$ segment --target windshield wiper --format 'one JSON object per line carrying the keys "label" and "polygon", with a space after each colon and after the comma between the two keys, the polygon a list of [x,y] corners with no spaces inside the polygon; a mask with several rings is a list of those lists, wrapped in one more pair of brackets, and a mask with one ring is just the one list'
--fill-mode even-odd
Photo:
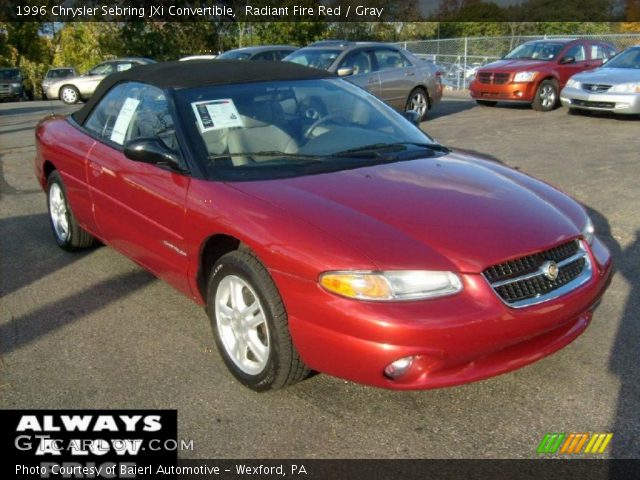
{"label": "windshield wiper", "polygon": [[278,151],[260,151],[258,152],[242,152],[226,153],[214,155],[210,155],[208,158],[208,162],[214,162],[217,160],[243,156],[250,157],[275,157],[280,159],[283,158],[294,160],[316,161],[323,160],[329,157],[318,155],[313,155],[294,153],[289,153]]}
{"label": "windshield wiper", "polygon": [[395,143],[379,143],[362,146],[333,153],[332,155],[340,157],[343,156],[350,156],[354,154],[370,153],[374,156],[377,156],[390,150],[406,150],[406,146],[413,146],[439,152],[449,152],[449,149],[439,144],[412,142],[397,142]]}

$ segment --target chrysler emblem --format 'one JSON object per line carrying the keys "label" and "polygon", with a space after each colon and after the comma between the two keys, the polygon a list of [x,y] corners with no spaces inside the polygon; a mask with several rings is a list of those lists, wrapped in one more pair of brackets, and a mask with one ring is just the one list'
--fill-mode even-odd
{"label": "chrysler emblem", "polygon": [[592,87],[591,85],[591,91],[597,91],[598,89],[597,85],[593,85]]}
{"label": "chrysler emblem", "polygon": [[546,278],[551,281],[555,281],[558,277],[559,271],[558,265],[553,261],[546,261],[542,266],[542,271]]}

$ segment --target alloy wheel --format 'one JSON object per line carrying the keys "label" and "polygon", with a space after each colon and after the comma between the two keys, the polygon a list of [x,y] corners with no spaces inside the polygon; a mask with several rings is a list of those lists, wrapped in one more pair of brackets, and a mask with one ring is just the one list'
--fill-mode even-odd
{"label": "alloy wheel", "polygon": [[77,94],[75,90],[71,88],[64,88],[62,91],[62,98],[65,103],[76,103],[78,99],[78,98]]}
{"label": "alloy wheel", "polygon": [[51,221],[56,235],[61,242],[68,241],[70,233],[68,211],[64,195],[61,188],[57,183],[53,183],[49,190],[49,208]]}
{"label": "alloy wheel", "polygon": [[556,104],[556,93],[554,87],[551,85],[545,85],[541,88],[540,95],[541,103],[544,108],[549,108]]}
{"label": "alloy wheel", "polygon": [[421,91],[416,91],[412,96],[409,103],[409,109],[417,112],[422,119],[425,114],[428,106],[425,94]]}
{"label": "alloy wheel", "polygon": [[264,370],[269,359],[270,347],[268,326],[264,310],[257,295],[252,287],[243,279],[235,275],[228,275],[221,280],[216,291],[215,300],[215,312],[219,336],[228,355],[237,367],[246,374],[257,375]]}

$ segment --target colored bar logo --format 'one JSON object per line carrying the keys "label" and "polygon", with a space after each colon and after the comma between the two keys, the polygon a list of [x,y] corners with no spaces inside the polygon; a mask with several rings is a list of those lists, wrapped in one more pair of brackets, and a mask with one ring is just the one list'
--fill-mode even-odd
{"label": "colored bar logo", "polygon": [[544,436],[537,449],[537,454],[600,454],[604,453],[613,436],[613,433],[581,433],[574,432],[570,433],[548,433]]}

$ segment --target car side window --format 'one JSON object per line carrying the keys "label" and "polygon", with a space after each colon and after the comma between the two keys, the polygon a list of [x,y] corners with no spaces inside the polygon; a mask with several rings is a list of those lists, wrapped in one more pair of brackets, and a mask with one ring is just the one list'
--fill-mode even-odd
{"label": "car side window", "polygon": [[112,133],[117,116],[122,106],[123,101],[121,100],[129,84],[118,84],[111,89],[101,100],[97,106],[93,109],[83,126],[97,137],[102,140],[108,139]]}
{"label": "car side window", "polygon": [[370,73],[372,70],[371,60],[368,52],[364,51],[360,51],[354,53],[348,54],[342,61],[339,68],[349,68],[353,69],[353,75],[356,75]]}
{"label": "car side window", "polygon": [[605,54],[607,60],[613,58],[617,53],[615,49],[607,46],[605,48],[604,46]]}
{"label": "car side window", "polygon": [[118,62],[116,66],[116,71],[119,72],[123,71],[128,70],[134,65],[132,62]]}
{"label": "car side window", "polygon": [[592,44],[590,47],[590,59],[593,60],[601,60],[605,58],[605,54],[603,46],[598,44]]}
{"label": "car side window", "polygon": [[138,102],[130,120],[124,140],[124,143],[139,138],[143,138],[156,137],[163,141],[168,148],[178,155],[180,155],[180,151],[175,131],[173,119],[170,112],[168,102],[165,93],[158,88],[146,85],[141,90],[138,95],[134,100]]}
{"label": "car side window", "polygon": [[378,66],[378,70],[384,70],[389,69],[402,68],[411,66],[404,56],[400,52],[396,50],[390,49],[377,49],[373,52]]}
{"label": "car side window", "polygon": [[108,75],[115,72],[115,64],[111,63],[104,63],[98,65],[89,71],[89,75]]}
{"label": "car side window", "polygon": [[274,55],[272,51],[264,51],[266,52],[261,52],[256,54],[252,59],[253,60],[259,60],[270,61],[274,60]]}
{"label": "car side window", "polygon": [[586,60],[585,48],[583,44],[577,44],[572,47],[566,52],[564,56],[567,57],[567,56],[571,56],[575,58],[575,62],[582,62]]}

